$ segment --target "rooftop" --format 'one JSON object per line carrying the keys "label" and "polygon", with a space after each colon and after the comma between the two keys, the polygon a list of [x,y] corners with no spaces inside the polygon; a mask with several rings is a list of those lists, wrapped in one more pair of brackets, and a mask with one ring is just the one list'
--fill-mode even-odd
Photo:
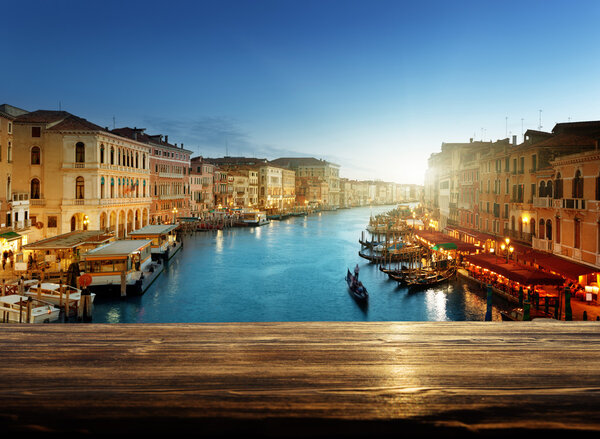
{"label": "rooftop", "polygon": [[78,230],[45,239],[29,244],[23,246],[24,249],[29,250],[67,249],[72,249],[84,244],[97,243],[104,243],[114,238],[114,235],[108,234],[98,230],[90,230],[86,231]]}
{"label": "rooftop", "polygon": [[111,242],[105,245],[91,250],[86,253],[85,257],[112,256],[125,256],[139,251],[143,248],[150,245],[153,241],[149,240],[120,240],[118,241]]}
{"label": "rooftop", "polygon": [[148,225],[140,229],[130,232],[129,235],[157,235],[166,234],[170,232],[179,226],[175,224],[173,225]]}

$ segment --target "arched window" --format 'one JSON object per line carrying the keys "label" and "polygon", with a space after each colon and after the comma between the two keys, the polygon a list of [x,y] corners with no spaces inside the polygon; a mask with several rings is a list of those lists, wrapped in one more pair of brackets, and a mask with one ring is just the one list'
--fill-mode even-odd
{"label": "arched window", "polygon": [[76,229],[76,219],[74,215],[73,215],[70,222],[71,227],[71,231],[75,231]]}
{"label": "arched window", "polygon": [[40,199],[40,183],[39,179],[35,178],[31,180],[30,185],[30,198],[33,199]]}
{"label": "arched window", "polygon": [[554,198],[559,199],[563,198],[563,181],[560,173],[558,173],[555,182],[555,194]]}
{"label": "arched window", "polygon": [[80,176],[76,178],[75,193],[75,198],[78,199],[84,199],[85,186],[83,177]]}
{"label": "arched window", "polygon": [[138,168],[139,162],[139,154],[137,151],[135,154],[135,168]]}
{"label": "arched window", "polygon": [[550,199],[553,195],[553,185],[552,180],[549,180],[546,185],[546,197],[550,197]]}
{"label": "arched window", "polygon": [[539,187],[539,192],[538,194],[540,198],[545,197],[546,195],[546,191],[545,182],[543,181],[541,181]]}
{"label": "arched window", "polygon": [[31,148],[31,164],[34,165],[39,165],[41,161],[41,152],[39,147],[35,146]]}
{"label": "arched window", "polygon": [[115,151],[113,146],[111,146],[110,153],[110,164],[113,165],[114,165],[114,159]]}
{"label": "arched window", "polygon": [[110,198],[114,198],[114,178],[111,178],[110,189]]}
{"label": "arched window", "polygon": [[100,192],[100,198],[105,198],[105,180],[103,176],[101,177]]}
{"label": "arched window", "polygon": [[581,171],[577,170],[574,177],[572,187],[572,198],[583,198],[583,179],[581,176]]}
{"label": "arched window", "polygon": [[104,163],[105,152],[105,148],[103,144],[100,147],[100,163]]}
{"label": "arched window", "polygon": [[531,234],[534,238],[536,235],[536,223],[535,219],[532,219],[530,223],[531,233]]}
{"label": "arched window", "polygon": [[552,222],[549,218],[546,222],[546,239],[548,240],[552,240]]}
{"label": "arched window", "polygon": [[581,247],[581,219],[575,217],[574,222],[574,247],[580,249]]}
{"label": "arched window", "polygon": [[539,222],[539,238],[541,239],[545,239],[545,223],[544,219],[540,219]]}
{"label": "arched window", "polygon": [[511,230],[513,230],[514,232],[515,228],[515,218],[513,215],[511,218]]}
{"label": "arched window", "polygon": [[146,169],[146,155],[144,154],[142,154],[142,169]]}
{"label": "arched window", "polygon": [[75,161],[78,163],[84,163],[85,161],[85,146],[82,142],[78,142],[76,145],[75,152]]}
{"label": "arched window", "polygon": [[560,218],[558,217],[555,218],[556,226],[556,233],[555,242],[559,244],[560,244],[561,240],[560,242],[561,236],[560,238],[561,231],[560,222]]}

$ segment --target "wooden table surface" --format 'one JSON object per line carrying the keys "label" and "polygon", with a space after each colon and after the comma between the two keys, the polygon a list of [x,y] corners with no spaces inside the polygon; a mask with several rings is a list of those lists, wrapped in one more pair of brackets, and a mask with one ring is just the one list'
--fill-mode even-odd
{"label": "wooden table surface", "polygon": [[173,324],[87,324],[1,325],[0,330],[0,424],[3,432],[134,432],[142,434],[184,432],[213,435],[252,434],[275,437],[394,436],[408,432],[418,435],[451,436],[455,434],[504,435],[532,429],[539,431],[568,430],[596,432],[600,429],[600,322],[562,322],[538,320],[531,322],[378,322]]}

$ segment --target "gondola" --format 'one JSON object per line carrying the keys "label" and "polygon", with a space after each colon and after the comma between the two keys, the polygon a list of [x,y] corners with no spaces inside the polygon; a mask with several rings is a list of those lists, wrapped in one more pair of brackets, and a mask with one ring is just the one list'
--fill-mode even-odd
{"label": "gondola", "polygon": [[456,274],[456,268],[452,267],[443,272],[439,272],[431,275],[414,279],[407,282],[408,286],[414,289],[432,286],[448,281],[451,278]]}
{"label": "gondola", "polygon": [[368,294],[367,290],[363,285],[361,281],[355,280],[355,275],[354,277],[348,268],[346,279],[349,289],[355,299],[360,302],[366,302],[368,298]]}

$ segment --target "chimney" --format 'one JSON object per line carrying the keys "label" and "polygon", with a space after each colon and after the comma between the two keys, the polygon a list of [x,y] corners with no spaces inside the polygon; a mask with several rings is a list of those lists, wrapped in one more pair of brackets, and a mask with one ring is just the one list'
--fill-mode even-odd
{"label": "chimney", "polygon": [[473,138],[470,138],[470,142],[468,143],[472,143],[473,142]]}
{"label": "chimney", "polygon": [[181,148],[183,149],[184,148],[184,144],[182,142],[181,144]]}
{"label": "chimney", "polygon": [[512,137],[512,141],[513,145],[516,145],[517,143],[517,135],[513,135]]}
{"label": "chimney", "polygon": [[165,135],[165,143],[168,143],[168,135]]}
{"label": "chimney", "polygon": [[134,127],[133,134],[133,139],[137,141],[137,127]]}

